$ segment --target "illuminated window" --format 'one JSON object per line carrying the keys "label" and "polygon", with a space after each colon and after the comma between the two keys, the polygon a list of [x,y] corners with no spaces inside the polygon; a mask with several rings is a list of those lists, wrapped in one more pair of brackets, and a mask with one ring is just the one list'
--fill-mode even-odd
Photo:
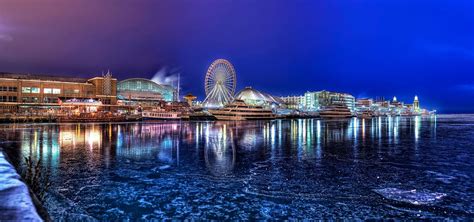
{"label": "illuminated window", "polygon": [[36,87],[31,87],[31,93],[40,93],[40,88]]}
{"label": "illuminated window", "polygon": [[51,94],[52,93],[52,89],[50,88],[44,88],[44,93],[47,94]]}
{"label": "illuminated window", "polygon": [[74,92],[74,93],[78,94],[80,92],[79,89],[75,89]]}
{"label": "illuminated window", "polygon": [[31,93],[31,87],[22,87],[22,93]]}
{"label": "illuminated window", "polygon": [[54,88],[53,90],[52,88],[52,93],[55,94],[60,94],[61,92],[61,90],[59,89]]}

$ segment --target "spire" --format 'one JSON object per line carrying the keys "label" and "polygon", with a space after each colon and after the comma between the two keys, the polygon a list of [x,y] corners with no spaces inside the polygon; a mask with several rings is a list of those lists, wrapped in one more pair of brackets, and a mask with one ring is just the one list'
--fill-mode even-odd
{"label": "spire", "polygon": [[418,97],[419,96],[415,95],[414,100],[417,101],[418,101]]}
{"label": "spire", "polygon": [[397,102],[397,97],[395,95],[393,98],[393,102]]}

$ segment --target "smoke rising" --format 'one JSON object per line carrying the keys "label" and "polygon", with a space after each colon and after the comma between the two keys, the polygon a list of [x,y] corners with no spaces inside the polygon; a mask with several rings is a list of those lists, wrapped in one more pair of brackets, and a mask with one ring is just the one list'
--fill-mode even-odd
{"label": "smoke rising", "polygon": [[159,84],[174,85],[178,84],[177,83],[178,77],[180,73],[180,69],[176,67],[172,68],[165,66],[156,72],[154,76],[153,76],[151,80]]}

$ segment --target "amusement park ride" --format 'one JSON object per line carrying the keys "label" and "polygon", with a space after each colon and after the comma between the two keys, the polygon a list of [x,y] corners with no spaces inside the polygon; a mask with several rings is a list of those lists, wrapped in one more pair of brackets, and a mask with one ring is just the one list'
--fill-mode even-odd
{"label": "amusement park ride", "polygon": [[210,66],[206,74],[205,81],[205,87],[206,97],[203,103],[203,107],[214,108],[223,107],[224,105],[229,103],[233,100],[235,92],[236,86],[236,73],[234,68],[232,64],[228,61],[224,59],[216,59]]}

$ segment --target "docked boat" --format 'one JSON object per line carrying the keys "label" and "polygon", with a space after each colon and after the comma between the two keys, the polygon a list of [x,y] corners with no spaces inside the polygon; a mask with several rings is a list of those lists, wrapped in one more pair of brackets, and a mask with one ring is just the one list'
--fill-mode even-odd
{"label": "docked boat", "polygon": [[340,104],[335,104],[328,106],[323,109],[319,112],[320,117],[323,118],[349,118],[353,116],[352,112],[351,111],[346,105]]}
{"label": "docked boat", "polygon": [[220,109],[210,110],[208,111],[218,120],[256,120],[275,119],[276,115],[272,111],[271,109],[266,109],[261,106],[255,106],[247,105],[244,101],[240,100],[235,100],[230,104],[226,105],[225,107]]}
{"label": "docked boat", "polygon": [[178,112],[168,112],[164,110],[158,109],[152,109],[154,110],[143,111],[142,114],[142,119],[145,120],[177,120],[181,119],[181,114]]}

